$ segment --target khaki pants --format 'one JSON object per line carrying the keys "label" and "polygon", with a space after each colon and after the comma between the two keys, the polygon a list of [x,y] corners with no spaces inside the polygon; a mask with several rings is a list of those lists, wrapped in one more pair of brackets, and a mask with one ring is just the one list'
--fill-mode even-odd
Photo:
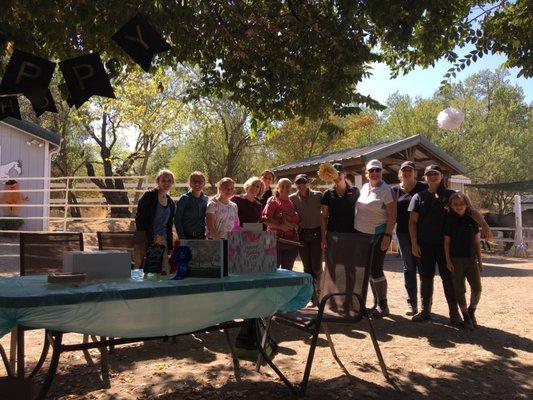
{"label": "khaki pants", "polygon": [[453,258],[452,262],[454,266],[454,272],[455,286],[457,301],[460,306],[466,305],[466,291],[465,278],[468,282],[471,289],[471,300],[470,305],[477,305],[480,299],[481,293],[481,284],[480,275],[476,259],[474,258]]}

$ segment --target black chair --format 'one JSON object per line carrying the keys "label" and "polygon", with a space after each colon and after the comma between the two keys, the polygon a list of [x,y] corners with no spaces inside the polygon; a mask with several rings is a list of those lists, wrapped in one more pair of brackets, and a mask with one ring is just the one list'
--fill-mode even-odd
{"label": "black chair", "polygon": [[[328,249],[326,255],[326,267],[321,279],[319,295],[320,301],[318,307],[308,307],[292,312],[275,314],[272,320],[283,325],[295,328],[310,334],[312,338],[305,368],[304,375],[299,388],[300,395],[305,396],[319,334],[323,330],[334,358],[345,373],[350,375],[337,354],[328,328],[328,324],[353,324],[365,320],[384,377],[389,381],[389,377],[366,306],[366,299],[369,283],[370,271],[373,260],[380,250],[381,235],[375,236],[356,233],[328,233]],[[268,336],[270,324],[268,324],[263,340]],[[262,361],[259,357],[257,367],[258,371]]]}
{"label": "black chair", "polygon": [[142,249],[140,248],[141,244],[138,239],[138,232],[131,231],[117,232],[98,231],[97,234],[98,246],[99,250],[125,250],[130,252],[132,256],[132,268],[140,268],[142,261]]}
{"label": "black chair", "polygon": [[[20,275],[47,275],[54,272],[61,272],[63,264],[63,254],[67,251],[84,251],[83,233],[79,232],[50,232],[48,233],[20,233]],[[18,352],[17,357],[18,361],[17,373],[20,377],[24,375],[24,331],[32,329],[19,326],[17,330],[17,342]],[[40,370],[46,359],[50,345],[47,332],[46,332],[42,351],[39,360],[29,376],[32,377]],[[101,349],[101,362],[102,378],[107,384],[109,380],[108,375],[107,353]],[[82,351],[86,359],[89,364],[93,364],[92,358],[87,350]],[[89,335],[83,334],[83,343],[88,343]],[[94,342],[98,339],[95,337],[91,337]]]}

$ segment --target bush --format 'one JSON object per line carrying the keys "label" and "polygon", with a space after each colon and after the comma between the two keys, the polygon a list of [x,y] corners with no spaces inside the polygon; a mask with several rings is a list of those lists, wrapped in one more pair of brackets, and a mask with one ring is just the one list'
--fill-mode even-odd
{"label": "bush", "polygon": [[20,218],[12,219],[0,218],[0,230],[18,230],[23,225],[24,221],[24,220]]}

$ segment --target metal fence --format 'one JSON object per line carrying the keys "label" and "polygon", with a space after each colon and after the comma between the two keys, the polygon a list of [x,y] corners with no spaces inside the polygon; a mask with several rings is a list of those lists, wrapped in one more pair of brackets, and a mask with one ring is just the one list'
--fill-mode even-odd
{"label": "metal fence", "polygon": [[[35,203],[29,204],[23,203],[16,206],[22,209],[39,208],[43,209],[42,216],[0,216],[0,219],[44,220],[44,227],[48,227],[41,232],[60,231],[67,231],[69,222],[122,221],[134,222],[134,215],[137,205],[135,200],[143,193],[154,185],[153,176],[116,176],[112,177],[100,176],[92,177],[87,176],[45,177],[17,177],[16,181],[23,182],[42,181],[44,188],[36,189],[19,189],[22,194],[39,192],[44,194],[42,203]],[[86,216],[72,217],[69,212],[72,207],[80,210],[105,209],[109,215],[112,208],[128,208],[132,213],[132,218],[114,218],[108,215],[104,216]],[[503,246],[507,243],[513,243],[515,228],[501,227],[491,227],[495,235],[494,242]],[[103,196],[104,192],[123,192],[127,194],[129,204],[108,204]],[[91,179],[122,181],[125,189],[101,189]],[[533,227],[522,227],[523,235],[529,248],[533,250]],[[189,187],[187,183],[176,183],[171,193],[174,200]],[[0,232],[14,233],[27,231],[23,230],[4,230],[0,228]],[[0,200],[7,191],[0,188]],[[13,204],[0,204],[0,208],[10,206]],[[77,202],[73,203],[71,194],[75,195]],[[506,238],[504,232],[514,232]],[[236,188],[242,188],[242,184],[237,184]],[[142,183],[139,188],[140,179]]]}

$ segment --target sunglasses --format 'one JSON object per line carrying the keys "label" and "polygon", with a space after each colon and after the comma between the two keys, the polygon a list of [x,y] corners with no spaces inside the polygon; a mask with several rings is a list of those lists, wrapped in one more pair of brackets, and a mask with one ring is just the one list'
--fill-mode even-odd
{"label": "sunglasses", "polygon": [[367,171],[370,173],[376,172],[380,172],[383,171],[379,168],[372,168]]}

